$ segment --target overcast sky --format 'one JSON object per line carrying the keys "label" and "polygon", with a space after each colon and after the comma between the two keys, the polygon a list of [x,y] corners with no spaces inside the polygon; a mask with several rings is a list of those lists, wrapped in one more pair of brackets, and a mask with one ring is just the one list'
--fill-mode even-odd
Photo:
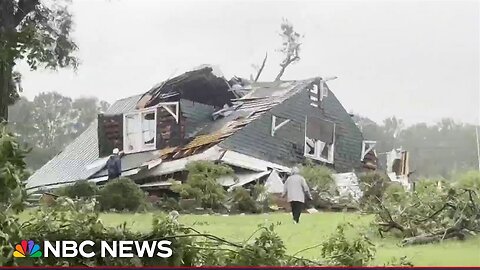
{"label": "overcast sky", "polygon": [[395,115],[403,119],[409,124],[422,121],[433,122],[445,117],[472,123],[479,121],[480,110],[479,59],[479,3],[475,1],[464,2],[408,1],[198,1],[74,0],[70,10],[74,13],[75,29],[73,36],[79,47],[78,56],[82,63],[76,73],[70,70],[29,72],[25,65],[20,66],[23,76],[24,95],[31,99],[41,91],[57,91],[70,97],[93,96],[112,102],[117,99],[144,92],[157,83],[202,64],[218,65],[228,79],[234,75],[248,77],[255,72],[251,65],[260,63],[266,51],[270,54],[261,80],[273,80],[279,69],[280,55],[276,50],[282,43],[278,34],[282,17],[289,18],[297,31],[305,35],[301,52],[301,61],[287,69],[283,79],[300,79],[318,76],[338,76],[337,80],[329,82],[330,87],[347,110],[364,115],[376,121]]}

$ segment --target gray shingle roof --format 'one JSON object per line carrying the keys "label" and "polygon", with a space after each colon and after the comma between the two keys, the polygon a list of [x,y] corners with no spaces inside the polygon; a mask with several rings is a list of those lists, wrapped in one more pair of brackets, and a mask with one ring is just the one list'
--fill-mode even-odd
{"label": "gray shingle roof", "polygon": [[[28,180],[26,187],[31,188],[46,186],[56,184],[67,183],[90,177],[95,174],[95,176],[102,176],[106,174],[105,171],[97,172],[94,170],[87,170],[86,166],[91,164],[98,159],[99,155],[98,146],[98,136],[97,132],[98,124],[96,119],[90,126],[60,153],[34,173]],[[187,135],[192,135],[197,131],[212,121],[210,116],[214,111],[214,107],[181,99],[181,105],[182,111],[187,119],[187,126],[186,131]],[[118,100],[108,109],[105,115],[110,115],[123,113],[135,110],[135,107],[141,95],[137,95],[131,97]],[[154,155],[150,152],[145,152],[124,156],[122,159],[122,169],[130,169],[135,168],[147,161],[151,160]]]}
{"label": "gray shingle roof", "polygon": [[[221,147],[287,166],[303,160],[304,126],[305,115],[317,115],[337,123],[336,136],[335,163],[335,169],[340,172],[346,172],[361,165],[360,161],[361,143],[363,139],[362,134],[342,105],[331,92],[324,100],[325,106],[322,112],[310,106],[309,92],[306,88],[314,80],[265,83],[257,83],[252,86],[252,91],[234,104],[242,105],[228,116],[212,122],[211,115],[214,111],[214,107],[181,99],[182,112],[187,119],[186,128],[187,137],[199,134],[210,134],[227,123],[236,119],[251,118],[251,122],[220,143]],[[67,183],[92,176],[97,171],[88,171],[86,167],[98,159],[97,120],[90,127],[69,145],[59,154],[32,175],[27,182],[27,188],[31,188],[62,183]],[[131,97],[117,101],[110,107],[106,114],[114,114],[123,113],[133,110],[141,95]],[[272,115],[293,120],[276,132],[274,137],[270,136],[271,120]],[[127,156],[129,167],[136,166],[152,158],[149,154]]]}
{"label": "gray shingle roof", "polygon": [[[86,179],[94,173],[86,169],[86,166],[95,161],[99,157],[98,148],[97,119],[90,126],[60,153],[35,172],[27,181],[26,187],[27,189],[61,183],[66,183],[82,179]],[[107,110],[106,114],[114,114],[126,112],[133,109],[141,95],[137,95],[128,98],[122,99],[116,102]]]}
{"label": "gray shingle roof", "polygon": [[[220,143],[219,146],[227,149],[286,166],[304,161],[303,150],[304,146],[305,116],[309,115],[335,122],[337,126],[335,133],[336,135],[334,169],[339,172],[348,172],[354,169],[359,169],[361,165],[360,159],[363,136],[360,131],[344,108],[332,92],[323,100],[324,110],[310,106],[309,92],[305,87],[313,81],[307,80],[293,83],[294,87],[289,93],[288,98],[267,111],[258,118]],[[292,120],[277,131],[274,137],[270,136],[272,119],[272,115],[286,119]],[[271,92],[262,89],[261,93],[266,95],[270,93],[275,93],[281,91],[273,85]],[[272,97],[267,100],[272,102]]]}
{"label": "gray shingle roof", "polygon": [[181,109],[183,114],[186,118],[185,129],[186,137],[190,137],[197,133],[200,130],[213,122],[212,118],[212,114],[216,109],[212,106],[203,104],[190,101],[189,100],[181,99],[180,104]]}

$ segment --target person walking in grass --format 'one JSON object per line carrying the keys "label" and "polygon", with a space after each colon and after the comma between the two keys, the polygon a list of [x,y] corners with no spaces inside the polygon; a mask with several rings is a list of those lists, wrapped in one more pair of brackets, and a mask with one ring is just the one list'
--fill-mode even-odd
{"label": "person walking in grass", "polygon": [[282,196],[283,197],[287,196],[287,200],[290,204],[293,218],[295,224],[299,223],[300,216],[304,208],[306,195],[312,201],[312,196],[309,188],[304,177],[300,175],[300,169],[296,166],[292,168],[292,175],[288,177],[284,184],[284,190]]}

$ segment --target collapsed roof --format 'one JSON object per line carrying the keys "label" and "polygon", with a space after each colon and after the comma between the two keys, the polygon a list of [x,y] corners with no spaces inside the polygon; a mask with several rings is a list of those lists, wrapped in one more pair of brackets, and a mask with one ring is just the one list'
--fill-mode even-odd
{"label": "collapsed roof", "polygon": [[138,103],[137,108],[140,108],[152,106],[162,101],[168,101],[177,96],[179,96],[183,99],[217,107],[222,107],[226,104],[230,105],[231,99],[237,98],[233,91],[229,91],[231,87],[226,79],[222,77],[217,77],[213,72],[213,68],[209,67],[203,67],[203,68],[187,72],[174,78],[168,80],[154,87],[150,90],[143,94]]}
{"label": "collapsed roof", "polygon": [[[119,100],[108,109],[104,116],[120,115],[147,108],[154,107],[159,103],[175,101],[179,103],[181,114],[178,121],[182,126],[181,140],[176,143],[163,145],[154,150],[127,154],[122,157],[122,176],[149,177],[163,175],[183,170],[188,162],[195,160],[205,160],[220,161],[230,165],[252,171],[243,177],[248,180],[254,176],[270,178],[273,169],[280,172],[290,171],[285,165],[290,159],[294,159],[298,153],[294,142],[283,141],[281,147],[271,145],[272,149],[263,150],[249,142],[265,140],[257,131],[259,127],[252,127],[238,136],[232,136],[276,107],[314,83],[318,78],[299,81],[277,82],[263,82],[253,83],[237,78],[228,81],[223,77],[216,76],[211,67],[205,67],[182,74],[157,85],[146,93]],[[77,138],[60,153],[32,175],[27,182],[27,189],[33,191],[43,188],[53,188],[83,179],[94,181],[106,180],[107,176],[104,166],[107,159],[99,149],[103,142],[99,138],[103,125],[99,125],[99,121],[95,120],[86,131]],[[353,133],[348,143],[363,139],[348,115],[333,94],[326,98],[325,115],[339,123],[338,133],[343,134]],[[295,137],[302,133],[298,126],[305,115],[299,112],[309,106],[308,95],[306,104],[286,105],[297,117],[294,129]]]}

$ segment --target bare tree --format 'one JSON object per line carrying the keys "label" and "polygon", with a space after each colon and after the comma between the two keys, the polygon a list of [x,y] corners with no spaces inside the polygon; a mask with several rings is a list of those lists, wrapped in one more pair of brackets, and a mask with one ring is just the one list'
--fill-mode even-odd
{"label": "bare tree", "polygon": [[268,55],[267,53],[266,53],[262,63],[260,67],[258,69],[256,65],[254,66],[257,70],[257,74],[253,80],[253,78],[251,79],[255,82],[257,82],[265,66]]}
{"label": "bare tree", "polygon": [[301,44],[300,40],[302,37],[298,32],[294,31],[293,25],[286,19],[283,19],[283,21],[281,24],[281,31],[280,35],[283,40],[282,47],[279,51],[284,54],[284,60],[280,64],[281,68],[275,80],[275,81],[279,81],[283,75],[287,67],[291,64],[299,61],[300,59],[299,53]]}

